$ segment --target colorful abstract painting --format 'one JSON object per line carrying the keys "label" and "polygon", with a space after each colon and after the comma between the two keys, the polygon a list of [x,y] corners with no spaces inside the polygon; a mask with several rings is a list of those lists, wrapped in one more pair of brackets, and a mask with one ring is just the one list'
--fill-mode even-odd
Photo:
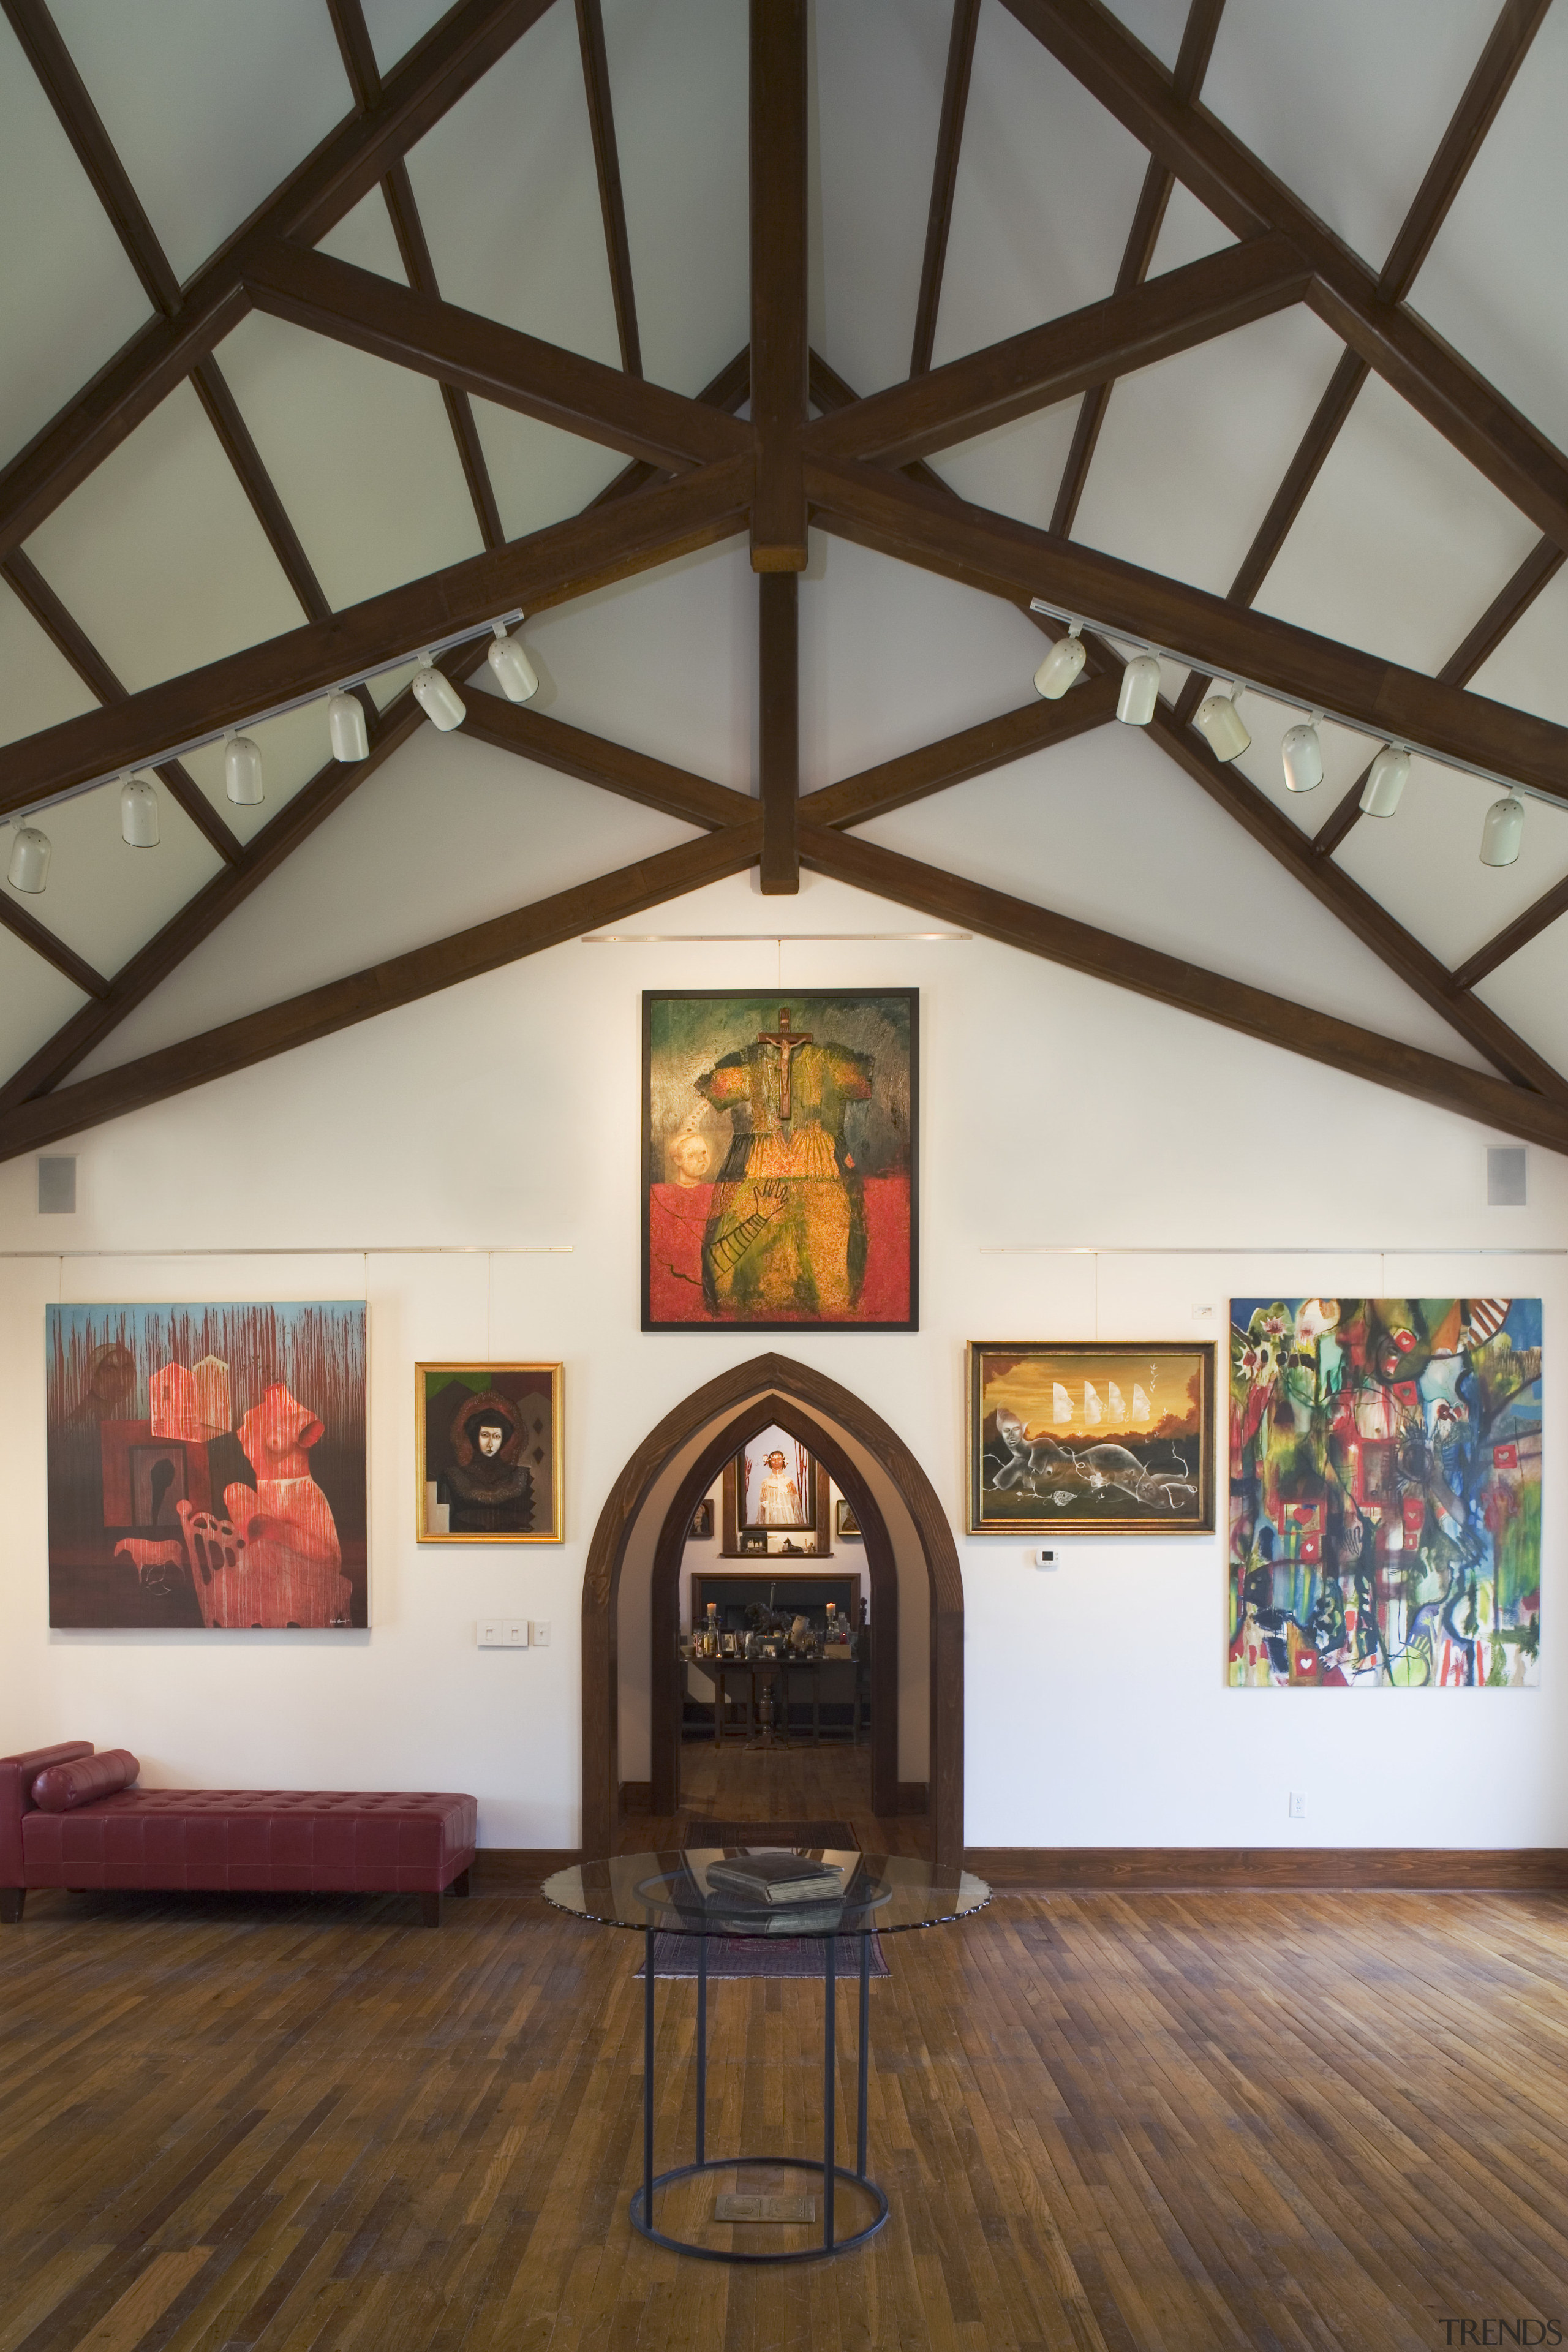
{"label": "colorful abstract painting", "polygon": [[1542,1433],[1542,1310],[1539,1299],[1310,1299],[1231,1302],[1230,1682],[1237,1686],[1521,1686],[1539,1680]]}
{"label": "colorful abstract painting", "polygon": [[1214,1530],[1214,1343],[1106,1342],[971,1342],[968,1350],[969,1531],[975,1534],[1192,1533]]}
{"label": "colorful abstract painting", "polygon": [[917,1328],[917,1128],[918,991],[904,990],[763,996],[649,992],[644,997],[643,1327],[646,1330],[736,1325],[768,1330],[814,1327],[908,1330]]}
{"label": "colorful abstract painting", "polygon": [[365,1310],[362,1302],[267,1304],[65,1306],[47,1309],[46,1349],[50,1625],[104,1628],[363,1627],[367,1624]]}

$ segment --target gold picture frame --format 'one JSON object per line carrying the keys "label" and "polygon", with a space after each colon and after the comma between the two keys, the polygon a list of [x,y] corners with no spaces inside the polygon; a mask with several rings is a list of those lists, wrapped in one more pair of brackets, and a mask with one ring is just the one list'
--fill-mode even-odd
{"label": "gold picture frame", "polygon": [[558,1543],[564,1540],[563,1365],[559,1362],[478,1362],[470,1360],[418,1362],[416,1366],[416,1530],[419,1544]]}
{"label": "gold picture frame", "polygon": [[1211,1340],[970,1342],[966,1351],[968,1533],[979,1535],[1212,1535],[1215,1527],[1215,1345]]}

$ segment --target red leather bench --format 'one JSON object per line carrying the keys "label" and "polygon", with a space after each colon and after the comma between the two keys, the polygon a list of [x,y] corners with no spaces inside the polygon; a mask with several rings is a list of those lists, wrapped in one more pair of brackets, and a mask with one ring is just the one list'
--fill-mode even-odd
{"label": "red leather bench", "polygon": [[119,1789],[50,1811],[35,1803],[34,1784],[46,1770],[95,1755],[91,1743],[73,1742],[0,1759],[0,1920],[20,1922],[26,1891],[33,1888],[418,1893],[426,1925],[439,1926],[443,1894],[466,1895],[476,1849],[477,1799],[465,1794]]}

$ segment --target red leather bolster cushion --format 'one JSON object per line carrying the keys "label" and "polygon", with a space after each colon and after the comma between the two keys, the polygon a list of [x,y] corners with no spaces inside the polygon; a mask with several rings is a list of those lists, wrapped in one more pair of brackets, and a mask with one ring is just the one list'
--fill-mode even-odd
{"label": "red leather bolster cushion", "polygon": [[52,1813],[65,1812],[131,1786],[139,1778],[139,1760],[126,1749],[102,1751],[49,1766],[34,1780],[32,1792],[35,1806]]}

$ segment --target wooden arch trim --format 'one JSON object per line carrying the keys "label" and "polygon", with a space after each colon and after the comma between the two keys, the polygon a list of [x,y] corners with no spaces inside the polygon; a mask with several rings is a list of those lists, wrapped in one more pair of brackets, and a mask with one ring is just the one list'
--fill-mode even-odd
{"label": "wooden arch trim", "polygon": [[[652,1429],[623,1466],[602,1507],[588,1552],[583,1597],[583,1845],[585,1852],[609,1853],[617,1837],[619,1796],[616,1618],[619,1582],[627,1538],[658,1478],[673,1455],[704,1426],[767,1394],[772,1413],[791,1403],[837,1423],[883,1466],[910,1511],[926,1564],[931,1608],[931,1688],[930,1812],[933,1860],[961,1864],[963,1840],[963,1591],[956,1543],[934,1489],[917,1458],[889,1423],[858,1396],[821,1372],[773,1350],[732,1368],[692,1391]],[[864,1490],[858,1472],[846,1491]]]}

